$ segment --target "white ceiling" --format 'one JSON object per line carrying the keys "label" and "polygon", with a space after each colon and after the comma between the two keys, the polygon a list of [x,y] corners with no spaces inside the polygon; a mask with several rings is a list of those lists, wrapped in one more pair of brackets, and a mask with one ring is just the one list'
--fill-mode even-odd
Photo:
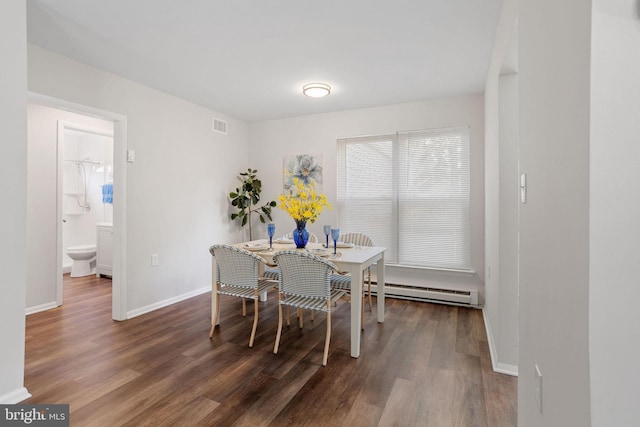
{"label": "white ceiling", "polygon": [[[28,42],[248,122],[317,113],[392,104],[483,91],[500,8],[501,0],[326,0],[322,2],[303,0],[28,0]],[[334,89],[330,97],[319,99],[307,98],[300,93],[303,84],[316,81],[328,83]]]}

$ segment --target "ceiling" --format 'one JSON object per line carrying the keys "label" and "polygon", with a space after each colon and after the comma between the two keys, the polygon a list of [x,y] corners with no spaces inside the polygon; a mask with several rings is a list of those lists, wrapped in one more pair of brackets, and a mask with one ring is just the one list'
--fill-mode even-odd
{"label": "ceiling", "polygon": [[[326,0],[322,2],[298,0],[28,0],[28,42],[248,122],[318,113],[401,103],[483,91],[502,0]],[[332,95],[316,100],[302,95],[301,87],[308,82],[324,82],[332,86]]]}

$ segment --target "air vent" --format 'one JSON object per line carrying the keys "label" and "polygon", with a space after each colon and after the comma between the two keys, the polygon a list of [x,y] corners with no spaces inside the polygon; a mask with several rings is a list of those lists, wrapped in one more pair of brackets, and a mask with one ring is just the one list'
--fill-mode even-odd
{"label": "air vent", "polygon": [[213,118],[213,130],[220,133],[227,134],[227,122],[219,119]]}

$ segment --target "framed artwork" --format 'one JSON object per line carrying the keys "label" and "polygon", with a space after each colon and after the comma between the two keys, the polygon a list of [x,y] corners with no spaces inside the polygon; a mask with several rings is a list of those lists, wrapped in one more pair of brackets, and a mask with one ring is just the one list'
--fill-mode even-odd
{"label": "framed artwork", "polygon": [[323,181],[322,172],[322,154],[303,154],[301,155],[284,156],[284,192],[290,194],[295,191],[295,187],[293,183],[293,178],[300,179],[306,186],[314,182],[317,193],[322,193],[322,185]]}

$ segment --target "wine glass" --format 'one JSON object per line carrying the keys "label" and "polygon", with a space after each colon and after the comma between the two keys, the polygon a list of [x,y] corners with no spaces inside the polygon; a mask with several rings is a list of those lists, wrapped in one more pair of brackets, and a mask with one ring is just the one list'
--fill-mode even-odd
{"label": "wine glass", "polygon": [[324,233],[326,237],[326,248],[329,248],[328,244],[329,240],[329,236],[331,232],[331,225],[324,225],[323,228]]}
{"label": "wine glass", "polygon": [[331,231],[331,236],[333,240],[334,244],[334,255],[338,254],[337,253],[337,241],[339,237],[340,233],[340,229],[338,228],[331,228],[330,233]]}
{"label": "wine glass", "polygon": [[267,225],[267,229],[269,238],[269,250],[272,251],[273,249],[272,244],[272,240],[275,233],[275,229],[276,227],[274,223],[270,223]]}

